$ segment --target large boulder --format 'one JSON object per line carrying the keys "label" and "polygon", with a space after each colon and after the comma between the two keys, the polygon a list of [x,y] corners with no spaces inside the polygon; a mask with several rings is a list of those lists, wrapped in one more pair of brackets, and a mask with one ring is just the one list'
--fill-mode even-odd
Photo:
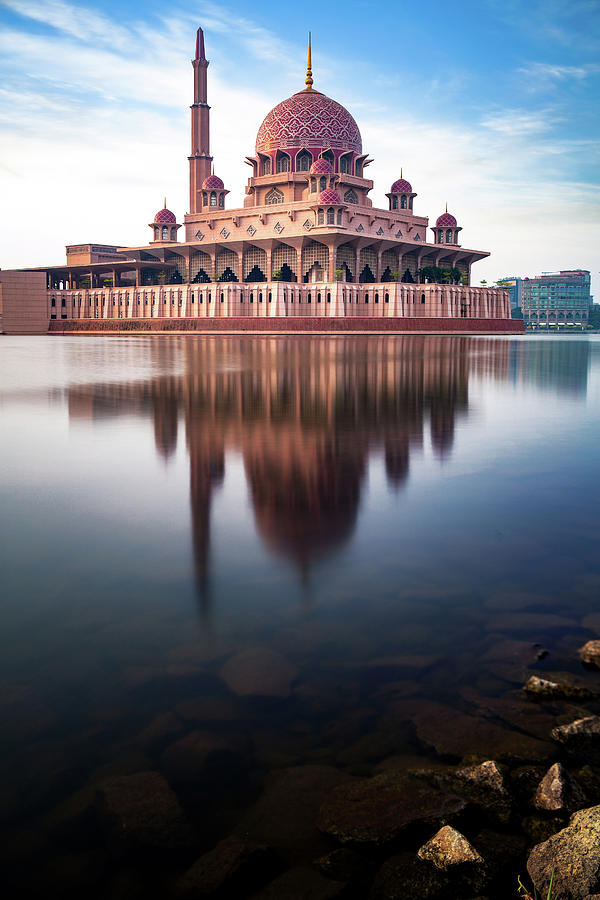
{"label": "large boulder", "polygon": [[418,850],[418,856],[422,860],[430,863],[441,871],[446,871],[459,865],[470,864],[484,864],[483,858],[462,834],[451,826],[446,825],[439,829],[437,833]]}
{"label": "large boulder", "polygon": [[573,683],[574,679],[564,680],[541,678],[532,674],[524,686],[524,691],[530,695],[545,700],[570,699],[583,701],[598,698],[598,693],[581,684]]}
{"label": "large boulder", "polygon": [[538,787],[534,800],[534,804],[539,810],[553,811],[567,811],[571,812],[582,808],[586,802],[586,797],[584,791],[578,783],[558,761],[547,772]]}
{"label": "large boulder", "polygon": [[343,843],[383,844],[393,839],[403,830],[413,824],[435,823],[459,814],[465,807],[465,801],[457,796],[442,791],[418,778],[403,774],[391,772],[382,774],[370,779],[363,779],[335,788],[321,806],[317,820],[317,828]]}
{"label": "large boulder", "polygon": [[587,900],[591,894],[597,893],[600,882],[600,805],[573,813],[567,827],[551,837],[546,841],[534,847],[527,862],[527,871],[540,896],[547,897],[552,878],[552,900]]}

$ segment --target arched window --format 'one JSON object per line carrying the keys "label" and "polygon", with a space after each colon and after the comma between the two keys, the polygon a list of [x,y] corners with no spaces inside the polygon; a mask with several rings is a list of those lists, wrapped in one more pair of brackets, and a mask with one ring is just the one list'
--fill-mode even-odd
{"label": "arched window", "polygon": [[165,241],[169,239],[169,230],[167,226],[163,226],[162,229],[161,239]]}
{"label": "arched window", "polygon": [[266,194],[265,199],[265,205],[272,205],[276,204],[283,203],[284,197],[283,193],[279,189],[273,188]]}
{"label": "arched window", "polygon": [[340,225],[342,224],[342,210],[340,209],[338,209],[337,214],[337,224]]}
{"label": "arched window", "polygon": [[396,210],[397,208],[398,210],[398,198],[396,194],[392,195],[392,209]]}
{"label": "arched window", "polygon": [[345,192],[344,197],[344,203],[358,204],[358,197],[356,193],[353,189],[350,189]]}
{"label": "arched window", "polygon": [[217,205],[217,196],[215,191],[211,191],[210,194],[210,206],[212,207],[216,207]]}
{"label": "arched window", "polygon": [[220,192],[219,195],[219,207],[222,208],[224,207],[224,198],[225,196],[223,192]]}
{"label": "arched window", "polygon": [[421,295],[421,303],[424,304],[425,302],[425,295],[423,292]]}
{"label": "arched window", "polygon": [[326,189],[327,185],[327,181],[325,177],[321,176],[319,180],[319,190],[322,191]]}
{"label": "arched window", "polygon": [[405,194],[401,194],[401,209],[406,209],[407,207],[407,198]]}
{"label": "arched window", "polygon": [[439,243],[443,243],[444,241],[444,234],[443,230],[440,229],[438,235],[438,241]]}
{"label": "arched window", "polygon": [[409,209],[413,209],[413,196],[409,197]]}
{"label": "arched window", "polygon": [[204,191],[203,194],[203,204],[204,206],[208,205],[208,195],[206,191]]}
{"label": "arched window", "polygon": [[351,174],[352,164],[352,158],[350,154],[348,154],[341,157],[339,163],[340,169],[340,173],[345,174]]}
{"label": "arched window", "polygon": [[276,164],[276,173],[283,173],[290,171],[290,156],[284,153],[279,153],[277,157]]}
{"label": "arched window", "polygon": [[327,224],[334,224],[335,222],[335,212],[334,208],[330,207],[327,211]]}
{"label": "arched window", "polygon": [[323,225],[324,223],[324,212],[323,208],[318,210],[317,219],[317,224],[319,225]]}
{"label": "arched window", "polygon": [[312,155],[306,150],[301,150],[296,157],[296,171],[301,172],[309,172],[312,162]]}
{"label": "arched window", "polygon": [[272,171],[272,163],[270,157],[261,157],[261,175],[271,175]]}
{"label": "arched window", "polygon": [[310,192],[313,193],[317,191],[317,179],[313,177],[311,177],[310,182]]}
{"label": "arched window", "polygon": [[453,242],[452,237],[452,230],[447,228],[446,233],[446,243],[451,243]]}

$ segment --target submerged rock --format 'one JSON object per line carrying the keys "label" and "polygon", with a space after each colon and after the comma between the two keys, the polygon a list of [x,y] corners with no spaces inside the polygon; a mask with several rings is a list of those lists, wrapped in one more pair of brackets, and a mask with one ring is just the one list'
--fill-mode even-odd
{"label": "submerged rock", "polygon": [[487,719],[475,717],[448,706],[433,702],[423,703],[415,709],[413,720],[419,738],[426,744],[433,747],[440,756],[464,757],[468,755],[485,759],[493,755],[497,758],[517,761],[546,760],[552,755],[552,748],[550,744],[518,731],[506,729]]}
{"label": "submerged rock", "polygon": [[106,780],[97,786],[97,801],[112,842],[131,847],[143,847],[158,850],[192,846],[196,839],[195,833],[187,820],[175,794],[160,774],[148,771]]}
{"label": "submerged rock", "polygon": [[226,891],[231,894],[236,891],[240,897],[250,889],[258,887],[275,874],[277,867],[277,859],[273,851],[266,845],[244,840],[235,836],[230,836],[216,845],[213,849],[202,856],[191,866],[180,880],[178,886],[178,893],[184,897],[201,897],[214,895]]}
{"label": "submerged rock", "polygon": [[588,761],[597,762],[600,758],[600,716],[588,716],[574,721],[568,724],[559,726],[553,729],[551,734],[554,739],[563,745],[568,752],[577,757],[581,757]]}
{"label": "submerged rock", "polygon": [[476,766],[472,766],[461,769],[456,772],[456,777],[467,785],[495,792],[504,796],[508,794],[505,783],[503,772],[494,760],[488,760]]}
{"label": "submerged rock", "polygon": [[460,832],[448,825],[441,828],[431,839],[418,850],[418,855],[421,860],[429,862],[441,871],[446,871],[455,866],[465,864],[483,864],[483,858]]}
{"label": "submerged rock", "polygon": [[540,783],[535,796],[534,804],[538,809],[550,811],[574,811],[582,808],[586,802],[586,797],[584,791],[575,779],[571,777],[561,764],[557,761],[548,771]]}
{"label": "submerged rock", "polygon": [[583,663],[587,665],[591,665],[600,668],[600,640],[589,640],[584,646],[579,649],[579,655]]}
{"label": "submerged rock", "polygon": [[278,877],[257,893],[252,895],[252,900],[336,900],[347,895],[347,885],[341,882],[327,878],[310,868],[306,867],[297,867],[290,870]]}
{"label": "submerged rock", "polygon": [[545,897],[548,893],[551,879],[553,879],[552,896],[553,900],[585,900],[597,890],[600,873],[600,805],[573,814],[567,827],[532,849],[527,864],[527,870],[539,894]]}
{"label": "submerged rock", "polygon": [[297,670],[287,662],[282,655],[266,647],[254,647],[242,651],[229,659],[221,670],[221,677],[233,692],[241,696],[288,697],[291,692],[291,684],[297,674]]}
{"label": "submerged rock", "polygon": [[548,680],[535,676],[531,676],[523,687],[524,691],[531,695],[540,697],[544,699],[568,699],[587,700],[599,697],[598,693],[582,686],[567,683]]}
{"label": "submerged rock", "polygon": [[335,788],[321,806],[317,820],[317,828],[344,843],[354,842],[361,843],[382,844],[395,838],[403,829],[412,824],[434,823],[460,813],[465,807],[465,800],[455,795],[445,793],[410,775],[394,773],[385,773],[370,779],[365,779]]}

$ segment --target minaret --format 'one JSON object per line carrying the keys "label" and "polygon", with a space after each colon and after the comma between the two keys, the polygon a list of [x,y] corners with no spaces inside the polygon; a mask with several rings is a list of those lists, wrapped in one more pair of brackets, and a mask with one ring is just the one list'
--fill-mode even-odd
{"label": "minaret", "polygon": [[190,213],[195,213],[201,211],[201,190],[203,181],[211,174],[210,137],[209,114],[210,108],[207,103],[207,71],[209,63],[205,56],[204,37],[202,28],[198,28],[197,35],[195,57],[192,61],[194,72],[194,102],[191,108],[191,154],[189,158],[190,164]]}

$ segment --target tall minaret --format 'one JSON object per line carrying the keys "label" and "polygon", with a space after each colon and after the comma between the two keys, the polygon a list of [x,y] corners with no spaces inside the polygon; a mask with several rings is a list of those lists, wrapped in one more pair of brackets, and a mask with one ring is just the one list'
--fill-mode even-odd
{"label": "tall minaret", "polygon": [[204,37],[202,28],[198,28],[197,35],[195,57],[192,61],[194,72],[194,102],[191,108],[191,154],[189,158],[190,164],[190,213],[195,213],[201,210],[200,193],[203,181],[211,174],[210,137],[209,114],[210,108],[207,103],[207,71],[209,63],[205,56]]}

